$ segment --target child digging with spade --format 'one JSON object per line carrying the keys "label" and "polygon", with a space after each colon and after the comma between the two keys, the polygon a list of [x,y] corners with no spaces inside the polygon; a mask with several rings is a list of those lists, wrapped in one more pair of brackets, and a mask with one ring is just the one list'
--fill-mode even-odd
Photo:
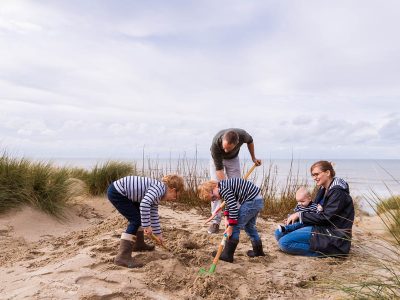
{"label": "child digging with spade", "polygon": [[253,250],[249,250],[246,254],[250,257],[261,256],[265,256],[263,251],[262,242],[256,228],[256,221],[258,214],[262,209],[264,205],[264,201],[260,194],[260,189],[251,182],[241,178],[230,178],[219,182],[211,180],[203,183],[198,188],[200,198],[205,201],[214,201],[218,199],[224,199],[226,204],[224,214],[228,225],[225,232],[229,237],[227,241],[224,249],[220,257],[221,260],[233,263],[234,254],[239,241],[240,230],[244,229],[247,234],[250,238]]}
{"label": "child digging with spade", "polygon": [[[128,176],[113,182],[109,187],[107,192],[108,198],[114,206],[129,222],[126,230],[121,236],[119,251],[113,262],[117,265],[132,268],[143,267],[142,263],[133,260],[131,255],[133,251],[150,251],[154,250],[154,246],[147,245],[144,241],[144,233],[147,235],[155,234],[162,243],[161,229],[159,221],[158,208],[160,201],[169,201],[176,200],[180,193],[184,188],[184,183],[183,178],[177,175],[168,175],[163,177],[161,181],[151,178],[135,176]],[[136,236],[136,242],[133,241],[133,236]]]}

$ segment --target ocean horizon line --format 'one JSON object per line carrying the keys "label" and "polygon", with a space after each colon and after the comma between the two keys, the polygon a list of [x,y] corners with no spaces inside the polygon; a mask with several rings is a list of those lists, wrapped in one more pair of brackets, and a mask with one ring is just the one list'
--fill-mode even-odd
{"label": "ocean horizon line", "polygon": [[[96,160],[96,159],[104,161],[109,160],[143,160],[143,157],[113,157],[109,156],[105,157],[99,156],[100,157],[88,156],[56,156],[52,157],[44,156],[34,156],[36,157],[28,156],[15,156],[18,158],[25,158],[35,160],[42,160],[73,159],[81,159]],[[400,160],[400,158],[338,158],[265,158],[259,157],[263,161],[279,160],[306,161],[315,160],[313,161],[326,160],[330,161],[339,160],[344,160],[367,161],[381,161]],[[144,159],[148,159],[173,160],[185,159],[194,160],[210,160],[210,157],[191,157],[185,156],[169,157],[149,156],[145,156]],[[248,161],[252,159],[244,157],[240,157],[241,160]]]}

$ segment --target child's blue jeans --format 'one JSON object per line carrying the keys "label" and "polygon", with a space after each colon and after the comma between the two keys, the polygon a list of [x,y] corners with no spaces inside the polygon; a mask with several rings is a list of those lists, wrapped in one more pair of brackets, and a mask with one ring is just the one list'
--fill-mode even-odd
{"label": "child's blue jeans", "polygon": [[277,229],[275,231],[275,237],[278,242],[280,238],[288,233],[296,230],[300,228],[304,227],[304,224],[303,224],[299,222],[297,222],[287,225],[284,226],[285,229],[284,232],[281,231]]}
{"label": "child's blue jeans", "polygon": [[138,230],[141,225],[140,204],[139,202],[134,202],[128,198],[118,192],[112,183],[108,188],[107,193],[108,198],[113,205],[129,222],[125,233],[136,235]]}
{"label": "child's blue jeans", "polygon": [[256,241],[260,240],[260,238],[256,228],[256,220],[259,212],[263,209],[264,205],[264,199],[260,196],[258,196],[252,200],[244,202],[241,206],[239,210],[238,224],[234,226],[232,234],[231,239],[239,239],[240,231],[243,228],[252,241]]}

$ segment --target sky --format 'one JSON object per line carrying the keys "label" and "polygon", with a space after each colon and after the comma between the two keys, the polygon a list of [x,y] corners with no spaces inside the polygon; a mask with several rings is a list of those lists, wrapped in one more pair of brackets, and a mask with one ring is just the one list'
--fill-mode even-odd
{"label": "sky", "polygon": [[[239,1],[235,0],[175,1],[110,1],[44,0],[38,1],[0,0],[0,149],[13,155],[36,158],[72,157],[119,158],[158,157],[209,157],[212,138],[220,129],[235,127],[244,129],[253,136],[257,158],[335,159],[400,159],[400,74],[399,1],[381,0],[294,1],[282,0]],[[241,155],[248,156],[247,148],[243,145]]]}

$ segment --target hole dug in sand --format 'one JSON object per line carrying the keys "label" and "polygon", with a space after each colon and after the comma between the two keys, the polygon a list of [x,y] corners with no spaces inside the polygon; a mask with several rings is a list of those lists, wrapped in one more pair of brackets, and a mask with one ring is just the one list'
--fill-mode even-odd
{"label": "hole dug in sand", "polygon": [[188,249],[199,249],[200,247],[196,242],[192,241],[189,240],[189,241],[182,242],[182,247]]}

